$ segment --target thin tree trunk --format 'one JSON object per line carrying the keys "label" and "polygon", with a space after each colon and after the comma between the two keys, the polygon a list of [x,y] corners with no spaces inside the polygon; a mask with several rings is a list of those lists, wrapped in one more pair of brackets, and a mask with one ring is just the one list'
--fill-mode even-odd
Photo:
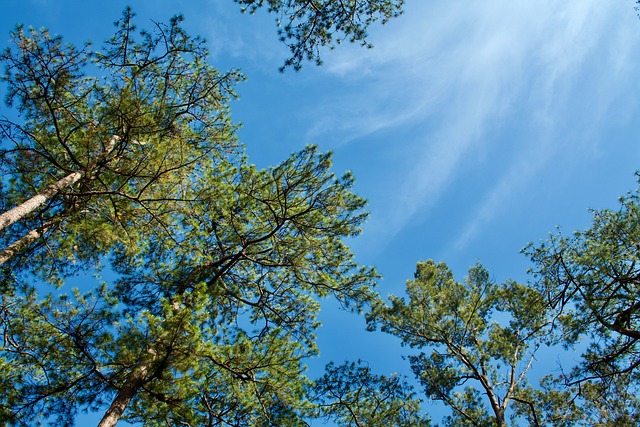
{"label": "thin tree trunk", "polygon": [[[62,190],[71,186],[87,174],[87,169],[83,169],[69,174],[49,186],[42,192],[10,210],[0,215],[0,231],[26,216],[44,204]],[[106,161],[116,147],[117,142],[121,140],[120,136],[113,135],[102,153],[97,156],[93,164],[88,170],[91,170],[101,163]]]}
{"label": "thin tree trunk", "polygon": [[504,414],[504,407],[501,406],[499,402],[498,396],[496,396],[495,391],[486,374],[486,370],[484,365],[481,361],[481,373],[479,373],[479,380],[484,388],[495,416],[498,427],[504,427],[506,426]]}
{"label": "thin tree trunk", "polygon": [[48,187],[42,192],[31,198],[19,205],[0,215],[0,231],[31,213],[44,204],[62,190],[74,184],[82,178],[85,173],[82,171],[76,171],[64,177]]}
{"label": "thin tree trunk", "polygon": [[0,265],[3,264],[32,243],[38,239],[54,226],[57,221],[48,221],[43,225],[35,229],[30,231],[21,238],[15,241],[5,248],[0,251]]}

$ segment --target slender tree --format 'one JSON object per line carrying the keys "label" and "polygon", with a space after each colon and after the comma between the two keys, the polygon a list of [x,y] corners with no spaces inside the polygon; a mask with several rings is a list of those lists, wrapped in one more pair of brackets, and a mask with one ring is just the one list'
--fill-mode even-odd
{"label": "slender tree", "polygon": [[78,410],[109,406],[100,426],[112,426],[121,418],[153,425],[167,422],[195,425],[304,425],[303,418],[309,409],[302,359],[315,353],[314,334],[318,304],[315,298],[332,295],[356,310],[373,296],[370,289],[375,272],[357,265],[340,238],[358,233],[363,201],[348,191],[352,178],[335,179],[329,172],[329,159],[308,148],[274,169],[261,171],[249,165],[204,170],[200,181],[192,180],[193,192],[201,191],[197,200],[180,213],[180,240],[150,239],[136,257],[120,252],[112,263],[121,276],[114,286],[106,286],[86,295],[37,297],[32,289],[4,299],[2,324],[4,328],[2,412],[16,425],[28,425],[44,416],[63,426],[71,423]]}
{"label": "slender tree", "polygon": [[[3,120],[3,199],[5,207],[3,241],[12,252],[5,263],[0,323],[3,338],[0,354],[0,423],[15,425],[71,425],[79,411],[105,411],[99,426],[112,426],[122,419],[149,425],[301,426],[313,412],[303,360],[316,352],[314,333],[319,299],[331,296],[355,311],[372,298],[376,271],[358,265],[342,239],[359,234],[365,201],[351,192],[352,176],[335,177],[330,171],[331,159],[309,146],[273,168],[259,170],[248,162],[229,122],[227,104],[237,73],[221,74],[205,63],[203,44],[185,34],[175,18],[168,27],[157,23],[153,32],[135,31],[132,13],[127,9],[116,34],[101,51],[72,48],[44,31],[15,32],[15,47],[4,54],[10,102],[23,114],[24,124]],[[110,264],[109,280],[93,290],[49,293],[33,284],[31,273],[38,272],[48,282],[76,270],[75,261],[96,261],[99,257]],[[106,73],[104,79],[85,77],[84,71],[94,68]]]}
{"label": "slender tree", "polygon": [[[168,229],[163,213],[170,209],[171,204],[182,199],[179,183],[201,156],[218,155],[234,149],[233,127],[229,122],[227,100],[233,96],[232,85],[243,77],[236,70],[222,74],[206,63],[207,52],[201,40],[189,38],[180,27],[180,17],[173,19],[168,26],[157,24],[153,31],[136,33],[131,11],[127,10],[118,24],[118,32],[99,52],[86,45],[80,48],[64,44],[59,36],[53,37],[47,31],[25,30],[20,26],[13,34],[12,45],[0,58],[6,66],[3,81],[8,85],[7,104],[16,107],[25,120],[19,123],[5,118],[0,121],[0,169],[9,185],[2,188],[4,212],[0,213],[0,231],[4,231],[0,245],[0,265],[13,261],[4,272],[34,264],[34,257],[48,257],[57,270],[64,270],[84,259],[96,260],[123,236],[130,236],[130,248],[136,248],[136,230],[143,230],[142,225]],[[277,15],[280,38],[291,48],[292,57],[284,64],[299,69],[304,60],[320,61],[320,48],[347,40],[370,46],[366,39],[368,26],[377,21],[385,22],[401,13],[404,0],[329,1],[315,2],[293,0],[281,1],[235,0],[252,13],[262,7]],[[96,70],[104,78],[91,77],[87,70]]]}

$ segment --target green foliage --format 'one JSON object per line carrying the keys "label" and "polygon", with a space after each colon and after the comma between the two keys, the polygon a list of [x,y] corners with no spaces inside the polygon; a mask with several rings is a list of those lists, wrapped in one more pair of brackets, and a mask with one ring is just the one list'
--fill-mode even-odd
{"label": "green foliage", "polygon": [[[593,211],[593,224],[587,230],[575,232],[570,238],[560,234],[552,235],[548,241],[537,246],[530,245],[525,251],[531,258],[535,266],[533,272],[538,289],[546,296],[549,304],[554,310],[562,328],[557,338],[566,345],[571,346],[585,338],[590,341],[580,366],[564,374],[565,383],[581,385],[580,394],[595,408],[594,415],[598,412],[598,405],[610,402],[611,416],[638,421],[639,417],[638,382],[640,378],[638,368],[640,364],[640,252],[638,246],[640,239],[640,190],[620,200],[621,206],[619,210]],[[607,417],[596,416],[594,424]]]}
{"label": "green foliage", "polygon": [[106,288],[102,287],[85,295],[75,291],[73,296],[62,295],[57,297],[49,295],[40,300],[32,289],[19,296],[3,295],[0,318],[4,340],[0,362],[2,366],[2,377],[0,381],[2,389],[0,421],[9,421],[18,425],[41,425],[40,421],[48,418],[56,425],[64,426],[73,424],[73,420],[80,407],[94,408],[103,402],[100,398],[109,385],[96,379],[96,374],[103,370],[102,362],[113,349],[113,335],[110,330],[116,316],[113,311],[117,301],[110,297]]}
{"label": "green foliage", "polygon": [[[639,292],[640,190],[621,199],[621,209],[595,211],[592,227],[568,237],[553,234],[547,242],[524,249],[534,263],[533,275],[536,280],[527,286],[513,282],[494,284],[481,266],[472,267],[464,283],[456,282],[446,265],[429,261],[419,263],[414,280],[407,282],[407,299],[390,295],[390,306],[378,300],[368,315],[369,326],[399,336],[404,344],[422,351],[408,356],[413,370],[429,398],[442,401],[452,409],[452,415],[443,419],[447,426],[499,426],[528,424],[534,426],[637,426],[640,419],[639,376],[640,305]],[[577,365],[548,372],[535,388],[528,384],[527,374],[533,362],[536,349],[544,344],[575,348],[582,342],[583,355]]]}
{"label": "green foliage", "polygon": [[624,427],[637,426],[640,421],[640,400],[637,393],[637,379],[630,375],[624,374],[618,374],[612,380],[602,382],[594,381],[582,383],[580,387],[580,397],[582,398],[580,410],[582,425],[586,426],[607,427],[619,426]]}
{"label": "green foliage", "polygon": [[429,398],[445,402],[454,412],[445,421],[445,425],[456,426],[479,425],[505,425],[505,413],[511,400],[525,401],[531,387],[527,383],[526,374],[534,360],[534,353],[544,341],[549,326],[545,309],[545,302],[538,292],[524,285],[513,282],[495,284],[491,282],[487,271],[479,265],[471,268],[464,283],[456,282],[446,265],[427,261],[418,264],[414,280],[406,282],[408,301],[400,297],[390,296],[390,307],[379,301],[368,316],[370,329],[378,328],[401,338],[404,345],[430,351],[408,356],[412,369]]}
{"label": "green foliage", "polygon": [[190,38],[180,27],[181,18],[174,18],[168,26],[157,24],[152,32],[136,32],[131,11],[127,9],[117,25],[117,32],[101,50],[91,50],[90,44],[80,48],[65,44],[59,36],[53,36],[46,30],[26,30],[19,26],[12,34],[11,46],[1,56],[5,69],[3,80],[7,86],[7,104],[16,108],[22,119],[19,123],[4,118],[0,122],[2,140],[0,167],[4,180],[3,197],[6,208],[19,205],[28,197],[38,194],[51,184],[72,173],[81,173],[83,178],[48,199],[44,205],[22,218],[3,233],[0,242],[4,247],[23,238],[32,230],[39,230],[43,237],[21,249],[5,267],[5,271],[30,269],[50,280],[57,280],[57,273],[74,273],[80,261],[94,262],[118,243],[135,252],[139,241],[147,234],[163,234],[168,238],[172,212],[192,196],[184,193],[183,185],[190,175],[197,173],[201,158],[220,159],[238,151],[228,111],[228,100],[233,97],[232,85],[243,77],[235,71],[223,74],[206,63],[207,50],[199,39]]}
{"label": "green foliage", "polygon": [[[57,221],[44,240],[11,260],[12,287],[8,285],[0,306],[3,345],[0,349],[0,422],[15,425],[71,425],[78,411],[108,409],[100,425],[114,425],[119,418],[152,426],[167,425],[302,426],[313,412],[303,360],[316,352],[314,335],[320,299],[332,295],[348,308],[358,311],[374,297],[375,270],[358,265],[342,239],[357,235],[366,216],[363,199],[352,193],[353,178],[348,174],[338,178],[331,173],[331,157],[308,146],[276,166],[261,170],[250,164],[240,149],[228,120],[227,101],[237,74],[221,75],[204,62],[202,45],[181,31],[178,18],[167,27],[158,25],[154,33],[140,32],[141,42],[136,44],[131,12],[127,10],[116,34],[101,53],[66,47],[45,32],[16,32],[17,50],[5,53],[11,100],[24,114],[25,124],[4,122],[5,142],[14,146],[2,152],[3,166],[12,178],[7,193],[19,204],[21,191],[33,193],[71,171],[83,170],[83,179],[52,197],[46,204],[9,227],[10,237],[47,222]],[[101,257],[116,277],[94,291],[38,295],[30,281],[32,270],[46,276],[77,271],[73,260],[95,262]],[[96,67],[106,82],[79,74],[86,64]]]}
{"label": "green foliage", "polygon": [[[229,118],[228,100],[234,97],[232,85],[243,78],[237,71],[222,74],[206,63],[207,52],[201,40],[189,37],[180,27],[181,17],[174,18],[169,25],[156,24],[152,31],[137,31],[129,8],[117,25],[117,32],[100,50],[69,45],[47,31],[18,27],[12,35],[12,46],[2,54],[8,106],[16,109],[22,121],[1,120],[2,207],[8,211],[2,226],[3,292],[0,315],[4,343],[0,351],[0,422],[15,425],[71,425],[79,411],[110,407],[100,425],[112,425],[122,418],[152,426],[169,424],[259,426],[307,425],[303,418],[315,415],[302,360],[316,352],[314,334],[319,298],[334,296],[347,308],[359,310],[373,299],[374,270],[357,265],[343,238],[358,235],[365,201],[351,193],[352,176],[333,177],[330,157],[309,146],[272,169],[258,170],[244,157]],[[268,10],[287,20],[279,34],[293,54],[285,65],[299,69],[303,59],[319,61],[319,48],[347,39],[364,44],[369,24],[399,15],[403,1],[365,2],[268,2]],[[30,281],[40,279],[61,286],[64,278],[106,260],[117,279],[92,291],[38,295]],[[372,411],[372,420],[415,419],[416,404],[400,382],[367,375],[392,395],[386,415]],[[253,11],[265,3],[238,1]]]}
{"label": "green foliage", "polygon": [[[108,295],[118,305],[106,305],[100,315],[84,322],[91,333],[106,331],[100,339],[75,340],[69,329],[59,326],[88,311],[80,301],[55,311],[63,317],[52,319],[35,297],[6,301],[5,332],[17,345],[3,349],[4,361],[18,371],[36,363],[44,373],[32,378],[28,389],[19,387],[1,405],[27,424],[46,414],[60,414],[63,404],[71,409],[64,420],[71,420],[78,408],[92,408],[109,401],[143,368],[142,378],[124,418],[151,425],[165,419],[196,424],[236,422],[240,425],[299,425],[307,407],[302,359],[315,353],[314,334],[318,304],[314,298],[331,294],[356,309],[373,296],[370,287],[376,272],[357,266],[340,238],[358,233],[363,201],[348,191],[352,178],[334,179],[329,172],[329,158],[310,147],[269,171],[260,171],[249,165],[229,170],[220,177],[215,169],[191,184],[200,190],[198,203],[191,203],[174,223],[181,225],[176,241],[153,237],[142,243],[138,256],[130,257],[121,252],[112,260],[121,277]],[[46,347],[41,341],[50,339],[49,324],[60,333],[60,339]],[[33,318],[28,329],[14,327],[21,318]],[[82,380],[69,381],[72,372],[82,373]],[[227,192],[235,197],[218,198],[218,191]],[[59,373],[59,381],[51,381],[51,372]],[[37,354],[27,361],[24,352]],[[66,371],[59,366],[69,363]]]}
{"label": "green foliage", "polygon": [[338,425],[351,426],[428,427],[431,421],[419,413],[420,400],[416,399],[411,387],[397,375],[386,377],[373,374],[368,366],[359,361],[355,363],[345,363],[337,367],[332,363],[326,366],[326,373],[316,381],[313,387],[313,400],[319,407],[317,416],[325,418],[334,422]]}
{"label": "green foliage", "polygon": [[401,15],[404,0],[354,0],[346,1],[322,0],[234,0],[242,6],[242,11],[249,11],[253,14],[258,8],[266,7],[269,13],[277,14],[278,35],[281,41],[287,45],[291,52],[291,57],[285,61],[281,71],[290,66],[297,70],[301,68],[303,61],[308,60],[321,64],[320,53],[321,46],[332,48],[344,41],[361,44],[366,47],[372,47],[370,43],[366,41],[368,28],[373,22],[380,21],[385,24],[388,20]]}

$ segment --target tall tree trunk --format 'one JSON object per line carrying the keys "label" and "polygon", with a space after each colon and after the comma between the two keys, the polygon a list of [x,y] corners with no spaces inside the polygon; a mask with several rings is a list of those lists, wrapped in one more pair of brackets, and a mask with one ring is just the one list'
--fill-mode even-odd
{"label": "tall tree trunk", "polygon": [[101,154],[97,156],[91,166],[69,174],[49,186],[42,192],[10,210],[0,215],[0,231],[26,216],[44,204],[62,190],[74,184],[87,174],[87,170],[91,171],[97,166],[108,161],[117,144],[121,139],[118,135],[113,135]]}
{"label": "tall tree trunk", "polygon": [[15,241],[5,248],[0,251],[0,265],[2,265],[16,254],[38,239],[55,225],[60,220],[52,221],[47,222],[43,225],[35,229],[30,231],[21,238]]}
{"label": "tall tree trunk", "polygon": [[42,192],[31,198],[19,205],[0,215],[0,231],[31,213],[44,204],[62,190],[74,184],[82,178],[85,173],[82,171],[76,171],[62,178],[49,186]]}
{"label": "tall tree trunk", "polygon": [[98,425],[98,427],[114,427],[119,420],[132,399],[144,384],[150,367],[148,363],[143,362],[137,366],[120,389]]}
{"label": "tall tree trunk", "polygon": [[136,366],[120,389],[97,427],[114,427],[117,423],[133,398],[144,385],[155,378],[159,378],[167,367],[168,359],[172,353],[172,348],[167,348],[163,351],[162,358],[160,360],[157,353],[153,348],[147,349],[147,356]]}

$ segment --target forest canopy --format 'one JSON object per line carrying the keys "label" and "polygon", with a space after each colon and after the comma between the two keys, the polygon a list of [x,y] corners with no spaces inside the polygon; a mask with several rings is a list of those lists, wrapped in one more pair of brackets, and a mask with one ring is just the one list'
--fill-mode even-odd
{"label": "forest canopy", "polygon": [[[337,177],[330,171],[331,156],[309,146],[272,168],[258,169],[249,163],[230,120],[228,102],[233,96],[233,85],[243,77],[235,71],[221,73],[208,64],[205,45],[182,30],[180,18],[137,32],[132,11],[126,10],[114,36],[99,50],[69,45],[49,32],[16,28],[11,47],[3,55],[9,105],[17,109],[24,121],[2,120],[3,201],[9,209],[2,216],[4,254],[1,320],[3,331],[1,420],[16,425],[33,425],[45,420],[57,425],[71,425],[79,411],[107,408],[100,426],[114,425],[120,418],[153,426],[162,420],[201,425],[300,425],[310,410],[303,359],[317,352],[314,340],[319,299],[330,295],[355,311],[371,298],[376,272],[356,263],[343,238],[358,235],[365,201],[350,191],[354,179],[348,174]],[[106,261],[115,278],[90,291],[54,292],[38,285],[36,278],[59,286],[67,278]]]}
{"label": "forest canopy", "polygon": [[[141,25],[130,8],[125,10],[112,36],[101,45],[68,43],[53,31],[17,26],[1,57],[7,109],[0,119],[0,290],[0,426],[73,425],[84,412],[99,413],[99,427],[112,426],[121,421],[147,426],[307,426],[312,425],[425,427],[437,422],[446,426],[632,426],[640,424],[638,263],[640,228],[640,191],[622,197],[619,209],[594,209],[590,226],[569,235],[558,232],[524,250],[532,265],[528,280],[497,280],[479,261],[459,280],[446,262],[419,261],[404,291],[384,298],[377,293],[378,271],[358,261],[350,248],[368,218],[365,199],[356,193],[352,173],[335,174],[332,153],[305,145],[267,167],[254,166],[231,118],[231,106],[244,75],[238,69],[220,70],[211,65],[207,42],[186,32],[182,17]],[[291,50],[283,68],[299,69],[306,60],[319,64],[326,51],[347,40],[370,48],[367,29],[401,15],[404,1],[234,0],[249,14],[262,10],[275,16],[279,39]],[[413,379],[404,378],[402,365],[382,374],[363,351],[360,360],[330,361],[321,373],[307,367],[319,354],[320,306],[329,299],[367,323],[368,329],[399,343]],[[573,363],[539,363],[540,358],[574,351]],[[441,420],[437,403],[451,410]]]}

